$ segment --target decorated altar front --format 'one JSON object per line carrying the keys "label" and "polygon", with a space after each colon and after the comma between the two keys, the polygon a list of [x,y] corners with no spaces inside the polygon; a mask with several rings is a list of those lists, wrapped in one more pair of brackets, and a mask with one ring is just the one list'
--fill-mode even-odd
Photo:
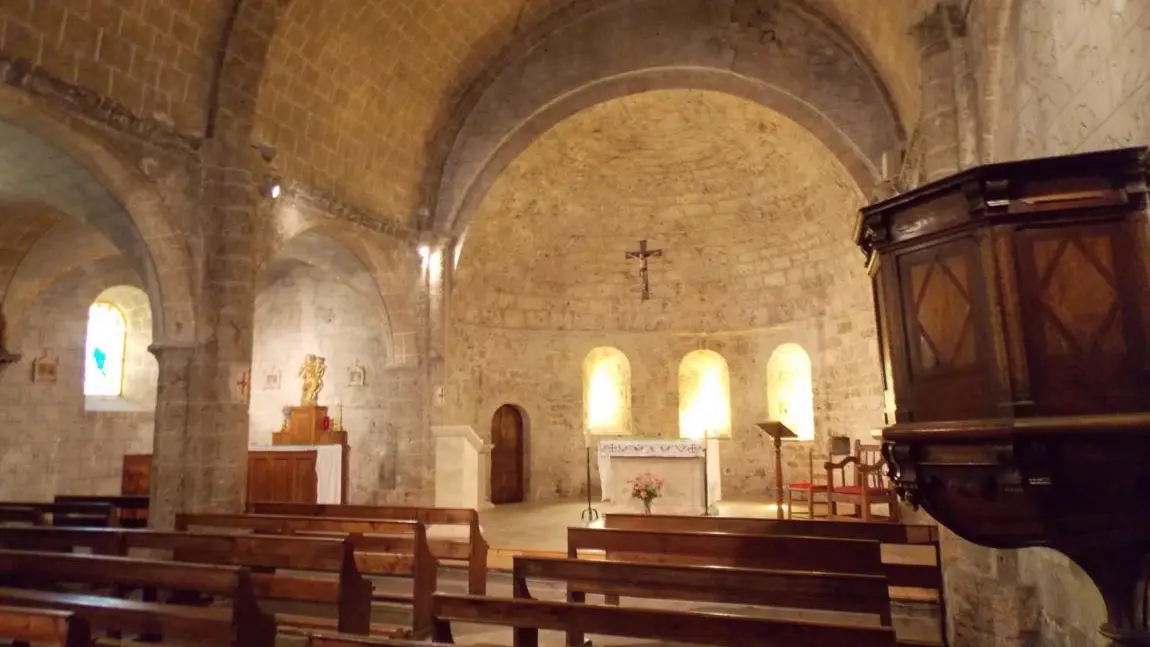
{"label": "decorated altar front", "polygon": [[[609,502],[608,512],[642,512],[641,502],[631,498],[628,481],[646,472],[665,479],[662,496],[653,505],[654,513],[695,515],[704,513],[704,499],[709,506],[721,499],[721,486],[718,441],[712,439],[706,442],[698,440],[661,439],[633,440],[599,440],[596,453],[603,501]],[[707,475],[707,486],[703,482],[704,470]]]}

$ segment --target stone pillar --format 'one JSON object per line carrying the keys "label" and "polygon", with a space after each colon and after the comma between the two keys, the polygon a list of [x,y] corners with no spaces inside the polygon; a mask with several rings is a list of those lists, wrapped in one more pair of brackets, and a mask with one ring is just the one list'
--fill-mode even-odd
{"label": "stone pillar", "polygon": [[190,397],[191,371],[194,345],[152,344],[149,350],[157,358],[158,372],[153,450],[149,479],[150,483],[150,499],[149,524],[156,528],[173,528],[175,513],[187,508],[188,502],[185,498],[184,450],[190,424],[191,408]]}
{"label": "stone pillar", "polygon": [[953,60],[948,39],[947,10],[938,6],[934,11],[916,25],[914,30],[919,47],[920,65],[922,77],[922,113],[916,136],[921,140],[922,160],[907,160],[912,163],[921,163],[921,177],[925,183],[958,171],[957,122],[955,96],[956,83]]}
{"label": "stone pillar", "polygon": [[151,488],[150,525],[159,528],[170,528],[176,513],[184,511],[211,512],[242,512],[246,487],[247,451],[249,434],[248,411],[250,376],[254,311],[255,273],[252,224],[259,196],[245,153],[213,146],[204,152],[203,212],[198,213],[204,244],[200,249],[196,331],[196,342],[183,346],[161,343],[153,346],[160,368]]}

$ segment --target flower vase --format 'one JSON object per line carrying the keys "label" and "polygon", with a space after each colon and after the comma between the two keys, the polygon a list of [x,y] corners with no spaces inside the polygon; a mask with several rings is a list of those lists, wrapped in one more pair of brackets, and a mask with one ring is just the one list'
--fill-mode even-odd
{"label": "flower vase", "polygon": [[643,504],[644,514],[648,515],[652,514],[651,506],[653,501],[649,500],[643,500]]}

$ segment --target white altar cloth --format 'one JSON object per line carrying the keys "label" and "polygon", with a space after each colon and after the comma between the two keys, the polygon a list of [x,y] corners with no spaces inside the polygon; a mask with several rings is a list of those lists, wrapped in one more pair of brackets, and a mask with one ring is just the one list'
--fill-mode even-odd
{"label": "white altar cloth", "polygon": [[322,504],[342,504],[342,470],[343,466],[342,445],[326,444],[324,445],[286,445],[264,446],[253,445],[249,446],[249,451],[271,452],[278,451],[316,451],[317,503]]}
{"label": "white altar cloth", "polygon": [[672,439],[627,440],[603,440],[598,443],[597,456],[602,496],[602,500],[611,502],[613,511],[640,511],[642,505],[631,497],[626,481],[646,471],[665,479],[662,501],[657,500],[653,506],[654,511],[669,514],[701,514],[703,510],[703,469],[707,475],[707,504],[712,505],[721,499],[721,485],[718,440],[708,439],[705,453],[703,441]]}

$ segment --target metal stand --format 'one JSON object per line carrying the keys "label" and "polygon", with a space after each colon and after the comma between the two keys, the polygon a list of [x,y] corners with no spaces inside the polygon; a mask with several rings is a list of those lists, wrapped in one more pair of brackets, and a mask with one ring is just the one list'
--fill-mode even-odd
{"label": "metal stand", "polygon": [[591,448],[589,443],[585,446],[586,452],[586,480],[585,485],[587,497],[587,507],[581,514],[581,519],[587,524],[593,523],[600,518],[600,514],[592,505],[591,478],[591,468],[590,464]]}
{"label": "metal stand", "polygon": [[704,460],[703,479],[704,509],[703,516],[711,516],[711,508],[709,498],[709,476],[708,469],[709,465],[708,458],[709,437],[705,435],[703,441],[703,456]]}

